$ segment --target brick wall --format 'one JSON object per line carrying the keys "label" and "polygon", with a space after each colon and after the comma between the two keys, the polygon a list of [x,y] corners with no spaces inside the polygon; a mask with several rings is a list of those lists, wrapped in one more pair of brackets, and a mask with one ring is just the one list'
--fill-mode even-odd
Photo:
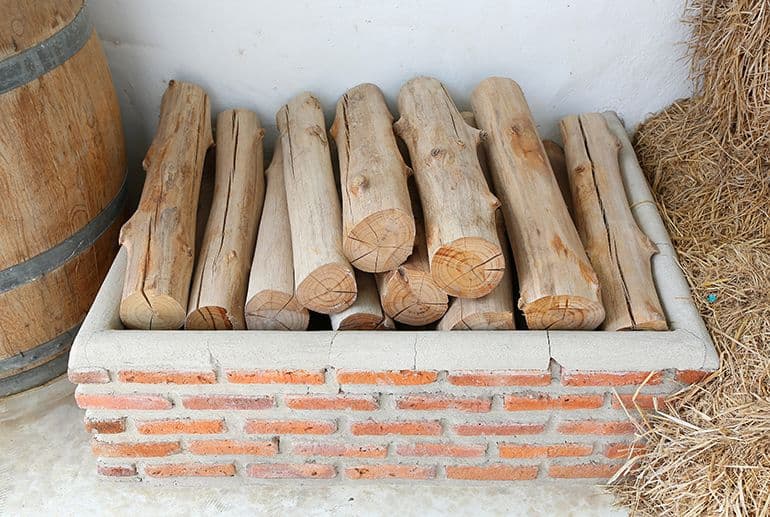
{"label": "brick wall", "polygon": [[325,368],[301,370],[290,369],[244,370],[216,367],[195,371],[70,368],[70,379],[79,385],[76,391],[77,404],[86,410],[85,426],[91,437],[99,474],[108,478],[162,481],[216,477],[257,481],[284,479],[324,480],[331,482],[362,480],[469,480],[500,481],[560,478],[607,479],[633,454],[634,427],[622,405],[635,414],[633,397],[639,388],[636,405],[646,409],[705,373],[699,371],[617,372],[567,371],[553,361],[547,369],[519,371],[499,370],[442,371],[413,369],[377,371]]}

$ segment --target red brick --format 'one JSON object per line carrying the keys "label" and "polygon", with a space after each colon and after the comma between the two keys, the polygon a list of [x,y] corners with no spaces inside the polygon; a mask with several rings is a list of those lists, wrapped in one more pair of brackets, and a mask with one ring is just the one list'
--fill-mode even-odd
{"label": "red brick", "polygon": [[81,368],[83,369],[68,370],[68,378],[72,384],[102,384],[110,382],[109,374],[107,370],[100,368]]}
{"label": "red brick", "polygon": [[353,445],[341,443],[300,443],[294,445],[292,450],[293,454],[307,456],[342,457],[373,458],[384,458],[387,454],[387,445]]}
{"label": "red brick", "polygon": [[98,474],[103,476],[120,477],[128,477],[135,476],[137,472],[135,465],[111,465],[97,464],[97,470]]}
{"label": "red brick", "polygon": [[567,465],[553,465],[549,467],[548,472],[549,476],[553,478],[611,478],[620,468],[622,464],[605,464],[587,463],[589,464]]}
{"label": "red brick", "polygon": [[351,423],[351,431],[353,435],[387,435],[391,434],[402,435],[440,435],[442,431],[441,423],[435,419],[431,421],[391,421],[379,422],[375,421],[355,422]]}
{"label": "red brick", "polygon": [[491,397],[476,397],[470,398],[462,397],[458,397],[442,394],[426,394],[424,395],[416,394],[399,397],[397,400],[397,408],[408,410],[457,410],[469,412],[488,412],[491,408]]}
{"label": "red brick", "polygon": [[655,405],[657,401],[657,408],[665,408],[665,403],[666,395],[637,394],[635,397],[633,394],[613,395],[612,400],[612,407],[616,409],[620,409],[623,407],[630,410],[636,409],[638,407],[641,409],[655,409]]}
{"label": "red brick", "polygon": [[172,455],[181,452],[181,447],[179,442],[136,442],[110,443],[94,439],[91,443],[92,452],[95,456],[108,457],[158,457]]}
{"label": "red brick", "polygon": [[506,395],[504,399],[504,406],[507,411],[563,410],[596,409],[603,405],[604,401],[604,396],[599,394],[593,395],[569,395],[553,396],[543,393],[533,393],[524,395]]}
{"label": "red brick", "polygon": [[545,429],[545,424],[537,423],[492,423],[478,422],[474,423],[459,424],[454,426],[454,432],[459,435],[464,436],[506,435],[529,435],[542,433]]}
{"label": "red brick", "polygon": [[126,418],[93,418],[85,417],[84,422],[85,430],[89,433],[110,434],[121,433],[125,431],[126,427]]}
{"label": "red brick", "polygon": [[245,432],[249,434],[332,434],[338,429],[335,421],[288,420],[248,420],[245,426]]}
{"label": "red brick", "polygon": [[614,435],[633,434],[636,428],[633,422],[627,421],[607,421],[585,420],[583,421],[571,421],[561,422],[558,426],[558,431],[565,434],[584,435]]}
{"label": "red brick", "polygon": [[366,465],[355,467],[345,468],[345,474],[348,479],[389,479],[393,478],[404,479],[415,479],[422,480],[435,478],[436,474],[436,466],[398,465],[385,464],[383,465]]}
{"label": "red brick", "polygon": [[273,456],[277,454],[278,448],[278,444],[277,440],[260,441],[249,441],[224,439],[222,440],[194,440],[190,442],[188,449],[191,453],[199,455],[242,455],[265,456]]}
{"label": "red brick", "polygon": [[494,465],[472,466],[446,466],[446,474],[448,479],[473,480],[531,480],[536,478],[538,473],[538,466],[514,466],[502,464],[492,464]]}
{"label": "red brick", "polygon": [[[563,370],[561,380],[562,384],[566,386],[575,386],[579,387],[590,386],[613,386],[638,385],[643,383],[646,385],[657,385],[661,383],[663,376],[661,372],[655,372],[650,377],[650,371],[636,372],[601,372],[571,371]],[[650,378],[645,383],[649,375]]]}
{"label": "red brick", "polygon": [[181,463],[177,464],[169,464],[149,465],[145,466],[144,471],[148,476],[161,478],[170,477],[231,477],[235,475],[236,469],[233,463],[212,464],[196,463]]}
{"label": "red brick", "polygon": [[212,384],[216,383],[216,374],[212,371],[151,371],[126,370],[118,372],[117,376],[120,381],[126,383],[159,384]]}
{"label": "red brick", "polygon": [[587,456],[592,454],[594,447],[590,444],[567,443],[555,444],[524,444],[502,443],[498,445],[500,458],[515,459],[546,458]]}
{"label": "red brick", "polygon": [[481,457],[486,454],[487,444],[465,444],[443,443],[433,443],[421,442],[412,444],[401,444],[397,446],[396,451],[400,456],[461,457]]}
{"label": "red brick", "polygon": [[606,457],[612,459],[626,459],[640,455],[644,453],[647,449],[641,443],[611,443],[606,445],[603,452]]}
{"label": "red brick", "polygon": [[226,373],[229,382],[243,384],[289,384],[320,385],[325,383],[323,370],[312,371],[302,370],[231,370]]}
{"label": "red brick", "polygon": [[686,384],[693,384],[697,383],[701,381],[713,373],[713,371],[695,370],[676,370],[676,380],[681,383]]}
{"label": "red brick", "polygon": [[499,386],[548,386],[551,382],[551,373],[548,371],[534,371],[463,371],[450,373],[447,380],[450,384],[462,386],[494,387]]}
{"label": "red brick", "polygon": [[376,398],[371,396],[337,395],[285,395],[285,402],[286,406],[292,409],[303,410],[350,410],[369,411],[379,409],[379,404]]}
{"label": "red brick", "polygon": [[90,394],[76,393],[75,398],[79,407],[85,409],[105,409],[128,410],[150,410],[169,409],[173,406],[172,402],[165,397],[160,395],[134,394]]}
{"label": "red brick", "polygon": [[348,371],[342,370],[337,372],[337,381],[341,384],[364,384],[387,385],[421,385],[433,383],[437,380],[437,372],[433,371],[420,371],[410,370],[388,371]]}
{"label": "red brick", "polygon": [[140,434],[213,434],[225,432],[224,420],[220,419],[208,419],[204,420],[184,419],[166,419],[164,420],[141,421],[136,423],[137,429]]}
{"label": "red brick", "polygon": [[269,479],[289,478],[316,479],[330,479],[336,477],[336,470],[333,465],[308,463],[306,464],[252,464],[247,467],[247,472],[250,477]]}
{"label": "red brick", "polygon": [[274,400],[272,396],[223,395],[199,395],[197,396],[187,396],[183,397],[182,402],[185,408],[195,410],[260,410],[274,407]]}

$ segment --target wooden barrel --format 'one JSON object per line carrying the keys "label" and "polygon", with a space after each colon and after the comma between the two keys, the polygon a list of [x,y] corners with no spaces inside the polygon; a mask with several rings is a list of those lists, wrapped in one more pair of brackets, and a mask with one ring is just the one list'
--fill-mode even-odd
{"label": "wooden barrel", "polygon": [[66,370],[68,352],[73,338],[100,285],[115,253],[125,188],[125,153],[119,108],[106,59],[97,36],[88,19],[83,0],[0,0],[0,397],[45,383]]}

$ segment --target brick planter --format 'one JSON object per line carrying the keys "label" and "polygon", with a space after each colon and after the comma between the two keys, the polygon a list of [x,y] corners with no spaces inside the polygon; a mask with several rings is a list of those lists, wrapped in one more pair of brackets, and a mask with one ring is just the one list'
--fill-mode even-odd
{"label": "brick planter", "polygon": [[71,350],[69,373],[79,406],[86,409],[85,421],[100,474],[108,478],[182,483],[297,482],[319,483],[410,480],[447,483],[488,482],[558,478],[602,480],[612,475],[628,456],[635,429],[622,405],[634,413],[634,402],[644,409],[718,367],[718,358],[675,260],[673,249],[634,157],[626,147],[620,155],[625,162],[627,194],[639,224],[661,251],[653,259],[653,272],[671,332],[566,332],[562,331],[456,332],[256,332],[124,331],[117,315],[127,257],[121,250]]}

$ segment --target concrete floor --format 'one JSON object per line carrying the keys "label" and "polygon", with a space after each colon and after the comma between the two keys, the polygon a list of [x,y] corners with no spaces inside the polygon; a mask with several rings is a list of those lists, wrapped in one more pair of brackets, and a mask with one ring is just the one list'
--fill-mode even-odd
{"label": "concrete floor", "polygon": [[290,512],[305,515],[377,515],[398,513],[404,516],[421,515],[595,516],[626,515],[625,511],[612,507],[612,498],[597,488],[579,484],[502,484],[491,487],[470,486],[466,488],[416,485],[379,485],[308,487],[248,486],[204,489],[187,487],[159,488],[135,483],[102,481],[98,479],[88,445],[88,436],[82,428],[83,411],[76,407],[72,395],[74,388],[64,377],[41,388],[0,401],[0,516],[53,515],[149,515],[179,516],[220,514],[227,515],[284,515]]}

